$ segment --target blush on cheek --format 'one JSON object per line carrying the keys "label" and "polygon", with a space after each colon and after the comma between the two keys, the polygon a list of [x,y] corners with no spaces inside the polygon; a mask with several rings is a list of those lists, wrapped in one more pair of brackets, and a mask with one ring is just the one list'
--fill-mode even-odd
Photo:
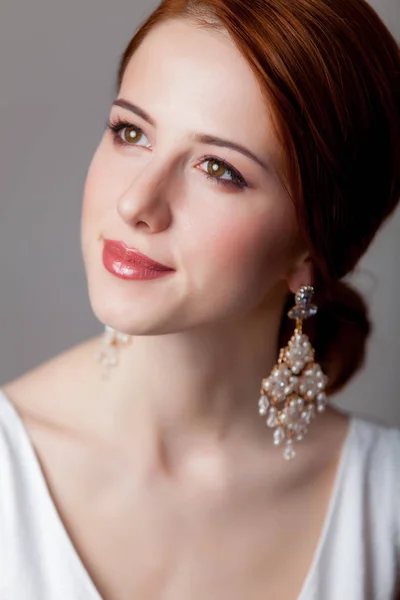
{"label": "blush on cheek", "polygon": [[264,282],[268,286],[284,276],[287,272],[293,258],[292,246],[296,231],[296,225],[293,219],[287,218],[288,215],[265,215],[263,221],[243,223],[242,220],[235,228],[232,224],[216,235],[206,251],[209,255],[211,260],[215,260],[221,273],[225,279],[235,281],[238,286],[247,286],[255,291],[260,286],[260,282]]}
{"label": "blush on cheek", "polygon": [[255,265],[264,263],[267,257],[278,256],[282,247],[282,231],[277,235],[270,235],[271,231],[264,226],[262,228],[252,225],[244,226],[242,225],[235,228],[231,226],[220,233],[215,239],[213,246],[213,252],[217,253],[221,262],[232,263],[249,267]]}

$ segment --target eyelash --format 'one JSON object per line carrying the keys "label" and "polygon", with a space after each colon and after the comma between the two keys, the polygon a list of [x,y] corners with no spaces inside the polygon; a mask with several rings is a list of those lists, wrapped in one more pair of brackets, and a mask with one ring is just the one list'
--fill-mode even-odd
{"label": "eyelash", "polygon": [[[232,178],[231,180],[224,180],[209,174],[204,171],[203,172],[207,179],[211,180],[219,185],[227,186],[232,185],[241,189],[248,187],[247,183],[238,171],[237,171],[228,163],[211,155],[202,157],[201,162],[204,162],[213,160],[224,166],[227,172]],[[120,131],[125,128],[134,127],[140,133],[144,133],[141,128],[130,122],[118,118],[114,121],[111,120],[107,122],[107,129],[111,131],[115,143],[121,146],[135,146],[135,144],[129,144],[123,141],[119,135]]]}

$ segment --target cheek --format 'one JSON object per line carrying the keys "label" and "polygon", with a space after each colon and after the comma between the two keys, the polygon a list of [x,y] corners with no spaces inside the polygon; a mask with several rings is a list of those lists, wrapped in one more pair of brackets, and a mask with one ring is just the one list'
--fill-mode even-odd
{"label": "cheek", "polygon": [[113,196],[111,192],[113,177],[110,171],[112,170],[112,163],[105,167],[107,163],[107,153],[101,143],[94,155],[88,170],[85,183],[83,196],[82,215],[83,219],[91,218],[98,213],[104,212],[108,201],[111,205]]}
{"label": "cheek", "polygon": [[274,213],[270,211],[255,219],[232,222],[226,227],[219,231],[213,239],[212,250],[221,271],[248,282],[252,279],[262,277],[273,277],[281,274],[287,269],[291,259],[291,249],[297,229],[293,215],[282,213]]}
{"label": "cheek", "polygon": [[86,247],[98,239],[97,235],[103,230],[103,225],[107,226],[107,222],[110,218],[110,213],[115,212],[116,199],[123,192],[120,183],[123,179],[118,169],[118,165],[103,140],[100,144],[93,157],[88,170],[84,186],[81,213],[81,236],[82,246],[84,253]]}
{"label": "cheek", "polygon": [[289,209],[275,210],[272,206],[269,210],[263,209],[257,214],[247,214],[233,219],[231,215],[225,215],[225,219],[210,220],[199,229],[199,220],[196,225],[196,237],[186,241],[185,248],[190,248],[184,270],[189,270],[192,284],[207,304],[211,299],[215,310],[227,311],[248,308],[258,303],[286,274],[293,259],[293,246],[297,230],[297,226],[294,214]]}
{"label": "cheek", "polygon": [[93,243],[97,243],[98,238],[96,234],[101,232],[101,222],[108,210],[107,203],[111,205],[115,196],[111,193],[109,172],[104,168],[105,160],[104,154],[101,144],[93,157],[88,170],[86,178],[83,192],[80,230],[81,228],[81,248],[86,265],[89,259],[90,249]]}

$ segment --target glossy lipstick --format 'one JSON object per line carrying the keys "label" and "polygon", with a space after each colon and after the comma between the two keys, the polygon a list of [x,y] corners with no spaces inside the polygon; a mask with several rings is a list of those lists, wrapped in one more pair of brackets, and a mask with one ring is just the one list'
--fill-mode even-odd
{"label": "glossy lipstick", "polygon": [[158,278],[174,272],[174,270],[149,258],[133,248],[128,248],[124,242],[113,240],[106,240],[105,238],[103,248],[103,263],[106,269],[111,273],[123,279],[134,280],[146,280]]}

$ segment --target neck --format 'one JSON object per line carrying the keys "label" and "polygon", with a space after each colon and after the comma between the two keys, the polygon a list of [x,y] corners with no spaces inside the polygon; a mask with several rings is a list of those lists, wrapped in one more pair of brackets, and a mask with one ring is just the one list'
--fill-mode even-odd
{"label": "neck", "polygon": [[278,357],[278,339],[282,308],[282,302],[259,313],[204,327],[176,333],[157,336],[133,336],[129,344],[118,349],[118,365],[111,370],[109,379],[102,383],[102,412],[109,436],[132,455],[139,455],[148,465],[152,463],[154,469],[175,470],[195,457],[211,455],[220,459],[239,443],[243,446],[265,443],[267,437],[272,450],[272,437],[266,429],[264,420],[258,413],[258,401],[262,379],[268,376]]}

